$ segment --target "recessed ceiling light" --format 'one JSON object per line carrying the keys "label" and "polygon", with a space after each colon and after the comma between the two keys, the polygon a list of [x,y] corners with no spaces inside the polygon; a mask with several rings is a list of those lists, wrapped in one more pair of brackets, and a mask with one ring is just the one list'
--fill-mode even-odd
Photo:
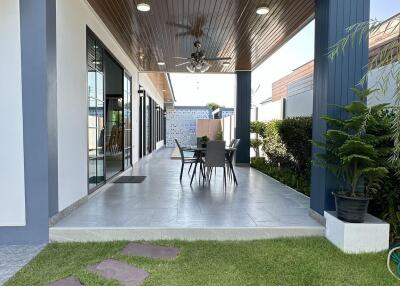
{"label": "recessed ceiling light", "polygon": [[161,91],[166,92],[166,90],[164,89]]}
{"label": "recessed ceiling light", "polygon": [[269,13],[269,8],[265,6],[261,6],[257,8],[256,13],[259,15],[264,15],[268,13]]}
{"label": "recessed ceiling light", "polygon": [[165,66],[165,62],[161,61],[160,60],[157,64],[160,66]]}
{"label": "recessed ceiling light", "polygon": [[144,2],[141,2],[137,4],[137,10],[141,11],[142,12],[146,12],[150,11],[150,6],[149,4]]}
{"label": "recessed ceiling light", "polygon": [[230,65],[230,62],[226,61],[225,61],[221,64],[225,67],[226,67]]}

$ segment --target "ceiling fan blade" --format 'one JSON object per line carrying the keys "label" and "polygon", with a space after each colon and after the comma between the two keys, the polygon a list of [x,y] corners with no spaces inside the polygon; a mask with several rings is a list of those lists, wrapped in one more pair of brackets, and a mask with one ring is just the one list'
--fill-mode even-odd
{"label": "ceiling fan blade", "polygon": [[191,58],[181,57],[171,57],[175,59],[189,60]]}
{"label": "ceiling fan blade", "polygon": [[210,61],[215,61],[226,60],[230,60],[233,58],[229,57],[216,57],[214,58],[206,58],[203,60]]}
{"label": "ceiling fan blade", "polygon": [[193,28],[189,25],[182,24],[171,22],[167,22],[167,26],[168,25],[180,28],[188,29],[189,30]]}
{"label": "ceiling fan blade", "polygon": [[186,63],[177,64],[176,67],[182,66],[190,63],[191,62],[184,62]]}
{"label": "ceiling fan blade", "polygon": [[176,37],[188,36],[192,34],[191,33],[189,30],[188,32],[184,32],[175,34]]}

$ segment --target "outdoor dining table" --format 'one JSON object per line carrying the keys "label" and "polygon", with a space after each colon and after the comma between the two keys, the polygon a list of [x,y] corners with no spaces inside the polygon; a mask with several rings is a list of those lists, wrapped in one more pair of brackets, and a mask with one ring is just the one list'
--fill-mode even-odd
{"label": "outdoor dining table", "polygon": [[[184,148],[184,151],[188,152],[192,152],[194,153],[194,157],[197,159],[195,165],[192,175],[191,182],[191,186],[196,172],[198,162],[200,165],[200,171],[203,176],[204,176],[202,164],[202,159],[206,152],[206,147],[195,146],[192,146]],[[228,147],[225,147],[226,158],[228,162],[229,168],[232,173],[233,178],[236,185],[238,184],[237,181],[233,166],[233,155],[236,148],[230,147],[226,146]]]}

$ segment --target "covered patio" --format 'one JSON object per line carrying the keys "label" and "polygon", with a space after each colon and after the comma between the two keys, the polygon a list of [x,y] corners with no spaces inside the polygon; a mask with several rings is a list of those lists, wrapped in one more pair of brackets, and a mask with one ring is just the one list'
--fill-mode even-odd
{"label": "covered patio", "polygon": [[180,161],[171,159],[172,148],[163,148],[135,164],[132,170],[128,170],[124,175],[142,175],[147,177],[141,184],[121,184],[110,182],[69,215],[55,223],[50,229],[50,239],[54,241],[82,241],[128,239],[252,239],[298,236],[322,236],[325,228],[312,219],[308,214],[310,201],[307,197],[263,174],[249,167],[235,167],[239,183],[236,187],[232,181],[228,181],[226,188],[223,187],[222,173],[220,169],[210,185],[205,187],[198,183],[198,177],[191,187],[187,165],[181,183],[179,179]]}
{"label": "covered patio", "polygon": [[[10,125],[8,132],[15,135],[4,141],[7,154],[1,161],[2,179],[6,192],[2,193],[0,243],[46,243],[50,240],[94,240],[182,238],[207,239],[249,239],[323,234],[324,213],[335,209],[332,191],[338,183],[326,169],[314,166],[312,170],[310,199],[250,168],[250,130],[252,90],[252,72],[314,18],[315,22],[315,59],[312,138],[320,141],[329,126],[320,119],[321,115],[339,115],[327,108],[332,104],[347,104],[356,97],[350,90],[359,80],[368,61],[368,41],[347,49],[344,56],[332,62],[326,52],[345,35],[347,27],[369,19],[369,0],[236,1],[185,1],[181,0],[155,1],[122,0],[110,1],[87,0],[75,1],[38,0],[35,4],[9,1],[8,14],[18,16],[8,20],[9,35],[16,35],[15,46],[5,48],[17,51],[6,65],[17,67],[14,73],[4,73],[4,85],[14,84],[8,93],[19,95],[6,98],[3,122],[18,116],[17,128]],[[235,164],[239,185],[235,188],[231,182],[224,190],[221,173],[206,189],[190,183],[187,175],[179,182],[180,162],[169,159],[171,150],[165,148],[165,114],[174,104],[174,94],[168,74],[187,72],[227,73],[235,76],[235,111],[232,137],[241,140],[235,154]],[[147,176],[142,184],[114,184],[115,177],[128,173]],[[118,157],[117,168],[113,169],[114,156]],[[319,151],[314,147],[312,151],[313,156]],[[309,213],[321,223],[314,222]]]}

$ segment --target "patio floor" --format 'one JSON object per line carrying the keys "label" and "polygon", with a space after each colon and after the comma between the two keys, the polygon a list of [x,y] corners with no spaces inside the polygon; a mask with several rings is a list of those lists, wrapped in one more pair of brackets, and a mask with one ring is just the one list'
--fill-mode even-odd
{"label": "patio floor", "polygon": [[180,161],[170,159],[173,149],[164,148],[143,159],[123,175],[143,175],[148,177],[141,184],[119,184],[109,183],[82,205],[50,228],[50,239],[54,241],[90,241],[128,239],[251,239],[296,236],[308,236],[323,235],[325,229],[308,215],[309,205],[309,198],[249,167],[235,167],[239,186],[229,182],[224,190],[221,170],[214,176],[210,187],[204,187],[196,180],[191,187],[186,165],[182,182],[179,181]]}

